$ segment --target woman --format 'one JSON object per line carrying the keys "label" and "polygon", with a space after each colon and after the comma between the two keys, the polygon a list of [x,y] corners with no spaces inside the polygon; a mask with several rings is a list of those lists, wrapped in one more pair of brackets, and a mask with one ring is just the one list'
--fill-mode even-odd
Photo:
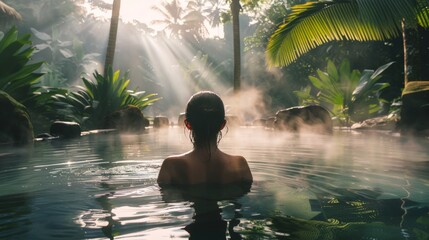
{"label": "woman", "polygon": [[191,130],[191,140],[194,146],[193,150],[179,155],[171,156],[165,159],[161,167],[158,177],[158,184],[163,185],[184,185],[207,184],[251,183],[253,178],[246,160],[244,157],[230,155],[223,152],[217,147],[221,136],[221,131],[226,125],[224,106],[222,100],[217,94],[207,91],[203,91],[197,93],[191,97],[187,104],[184,123],[187,129]]}

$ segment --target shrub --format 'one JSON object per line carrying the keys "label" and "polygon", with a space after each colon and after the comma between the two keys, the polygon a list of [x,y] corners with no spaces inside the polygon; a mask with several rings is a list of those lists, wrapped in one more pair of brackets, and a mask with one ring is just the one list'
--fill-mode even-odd
{"label": "shrub", "polygon": [[60,115],[66,120],[76,121],[82,125],[84,129],[102,128],[106,116],[118,110],[126,107],[132,105],[142,110],[160,99],[155,93],[148,94],[144,91],[140,91],[126,90],[130,82],[127,72],[124,76],[120,77],[120,70],[114,71],[109,69],[106,76],[101,75],[96,70],[93,75],[94,81],[82,78],[85,87],[78,87],[77,91],[69,91],[57,94],[54,97],[60,110],[59,111]]}

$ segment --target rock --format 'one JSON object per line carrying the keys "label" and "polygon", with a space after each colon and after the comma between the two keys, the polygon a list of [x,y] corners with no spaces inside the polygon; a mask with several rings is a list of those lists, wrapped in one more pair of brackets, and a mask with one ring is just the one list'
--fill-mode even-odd
{"label": "rock", "polygon": [[389,116],[385,116],[374,118],[368,119],[358,123],[354,123],[351,127],[351,129],[356,130],[385,130],[392,131],[396,130],[397,123],[398,119],[395,115],[387,115]]}
{"label": "rock", "polygon": [[144,130],[149,125],[149,121],[144,117],[140,109],[134,106],[130,105],[113,113],[106,117],[104,124],[104,128],[109,129],[116,129],[121,132],[139,132]]}
{"label": "rock", "polygon": [[328,134],[332,133],[333,129],[333,125],[331,117],[328,111],[322,107],[315,105],[305,106],[294,107],[286,109],[280,110],[276,113],[276,118],[274,124],[274,128],[279,130],[283,130],[293,132],[306,132],[324,134]]}
{"label": "rock", "polygon": [[50,135],[55,136],[63,138],[70,138],[77,137],[81,136],[81,128],[79,124],[75,122],[60,121],[56,121],[51,125],[50,130]]}
{"label": "rock", "polygon": [[51,138],[55,136],[50,135],[52,134],[46,133],[41,133],[37,135],[36,138]]}
{"label": "rock", "polygon": [[33,127],[26,107],[19,103],[5,92],[0,91],[0,142],[7,143],[11,142],[16,145],[23,145],[28,144],[33,142],[34,136]]}
{"label": "rock", "polygon": [[185,113],[180,113],[178,119],[178,126],[184,126],[184,121],[186,118],[186,117]]}
{"label": "rock", "polygon": [[59,138],[48,133],[41,133],[39,134],[35,137],[35,140],[39,141],[44,140],[50,140]]}
{"label": "rock", "polygon": [[154,128],[159,128],[168,127],[169,125],[169,119],[167,117],[163,116],[156,116],[154,119],[154,120],[153,124]]}
{"label": "rock", "polygon": [[[409,82],[404,90],[404,93],[402,97],[402,105],[400,117],[400,121],[398,125],[402,134],[428,135],[429,129],[429,90],[426,89],[429,87],[429,82],[421,81],[417,82]],[[419,90],[417,85],[423,86]],[[424,83],[426,87],[423,88]]]}

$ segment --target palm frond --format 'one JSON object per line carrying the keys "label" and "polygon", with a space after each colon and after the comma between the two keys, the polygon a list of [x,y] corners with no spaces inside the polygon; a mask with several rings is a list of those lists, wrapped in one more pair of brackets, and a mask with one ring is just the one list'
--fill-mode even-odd
{"label": "palm frond", "polygon": [[18,12],[13,8],[6,4],[2,1],[0,1],[0,16],[3,15],[4,15],[12,19],[17,20],[22,20],[22,17],[19,12]]}
{"label": "palm frond", "polygon": [[429,19],[427,10],[429,5],[428,0],[332,0],[330,1],[324,1],[310,2],[292,7],[292,12],[286,19],[286,23],[280,25],[271,37],[268,43],[266,53],[267,60],[269,65],[281,66],[290,64],[302,55],[322,44],[332,41],[351,40],[361,41],[380,40],[384,40],[400,36],[402,28],[401,21],[404,19],[409,26],[414,26],[419,23],[423,26],[429,22]]}
{"label": "palm frond", "polygon": [[417,0],[417,4],[418,10],[417,18],[419,25],[420,25],[425,28],[429,28],[429,0]]}

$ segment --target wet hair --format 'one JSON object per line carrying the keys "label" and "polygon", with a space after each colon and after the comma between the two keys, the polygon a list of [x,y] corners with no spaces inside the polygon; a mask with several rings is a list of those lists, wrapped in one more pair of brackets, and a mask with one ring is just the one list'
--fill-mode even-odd
{"label": "wet hair", "polygon": [[223,102],[219,96],[215,93],[210,91],[202,91],[193,95],[190,99],[187,104],[185,116],[192,128],[191,133],[191,140],[195,146],[203,146],[218,138],[221,128],[221,127],[225,120],[225,111]]}

